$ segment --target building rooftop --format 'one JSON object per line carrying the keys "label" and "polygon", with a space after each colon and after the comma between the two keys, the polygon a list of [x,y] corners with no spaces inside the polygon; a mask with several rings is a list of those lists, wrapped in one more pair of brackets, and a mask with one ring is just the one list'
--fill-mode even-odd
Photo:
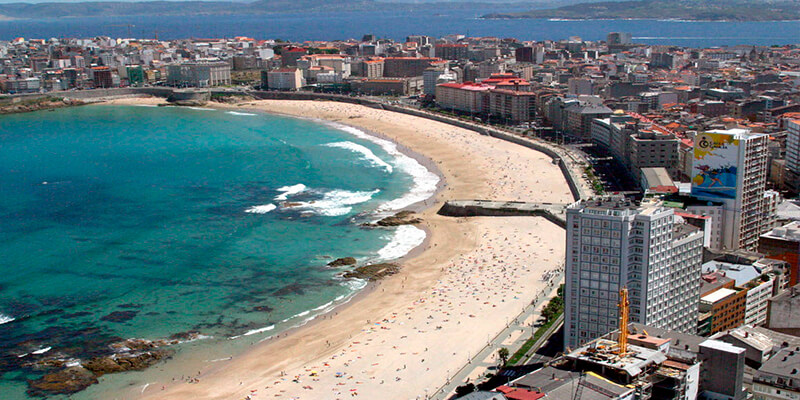
{"label": "building rooftop", "polygon": [[770,375],[785,378],[785,384],[795,388],[800,388],[800,347],[790,347],[781,350],[772,357],[759,368],[756,376]]}
{"label": "building rooftop", "polygon": [[712,348],[713,349],[737,354],[745,352],[745,348],[738,347],[726,342],[721,341],[712,339],[709,339],[702,342],[699,346],[702,347]]}
{"label": "building rooftop", "polygon": [[794,221],[779,228],[774,228],[769,232],[760,236],[767,238],[774,239],[786,240],[784,241],[800,242],[800,221]]}
{"label": "building rooftop", "polygon": [[712,339],[716,339],[722,336],[729,335],[739,340],[744,343],[746,343],[750,346],[763,352],[772,352],[773,344],[770,338],[766,335],[759,332],[753,331],[751,326],[742,326],[726,332],[719,332],[711,337]]}
{"label": "building rooftop", "polygon": [[617,354],[611,351],[618,343],[615,341],[604,339],[598,339],[564,356],[568,359],[576,360],[604,367],[606,369],[616,370],[624,373],[630,377],[635,377],[642,373],[646,367],[657,364],[663,363],[666,359],[666,355],[660,351],[630,344],[628,346],[628,353],[623,355]]}
{"label": "building rooftop", "polygon": [[699,301],[713,304],[729,296],[736,294],[737,292],[736,290],[725,288],[721,288],[701,298]]}
{"label": "building rooftop", "polygon": [[761,275],[761,271],[751,264],[739,264],[715,260],[702,264],[702,272],[705,274],[719,271],[724,273],[724,276],[728,277],[734,280],[736,286],[741,287]]}
{"label": "building rooftop", "polygon": [[617,384],[591,372],[585,373],[569,371],[547,366],[512,382],[512,386],[526,388],[543,393],[547,400],[574,400],[578,395],[581,400],[605,400],[622,398],[632,393],[634,389]]}
{"label": "building rooftop", "polygon": [[699,353],[699,344],[707,339],[696,335],[687,334],[675,331],[657,328],[637,323],[629,323],[631,334],[635,334],[638,332],[646,332],[651,336],[662,338],[671,339],[670,348],[673,349],[678,349],[694,353]]}

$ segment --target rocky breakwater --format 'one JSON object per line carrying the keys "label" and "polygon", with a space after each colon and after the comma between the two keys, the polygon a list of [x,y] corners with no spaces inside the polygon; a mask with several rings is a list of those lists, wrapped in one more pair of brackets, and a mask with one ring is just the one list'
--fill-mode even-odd
{"label": "rocky breakwater", "polygon": [[98,382],[99,377],[106,374],[143,370],[173,355],[174,351],[165,347],[171,346],[186,341],[190,341],[199,338],[198,332],[191,332],[174,335],[168,339],[153,340],[137,339],[129,339],[113,343],[109,346],[108,354],[99,356],[83,361],[77,361],[61,356],[55,356],[39,360],[31,366],[35,369],[49,372],[38,379],[29,381],[28,394],[32,396],[46,397],[51,395],[76,393]]}
{"label": "rocky breakwater", "polygon": [[49,110],[58,108],[71,107],[86,104],[85,102],[79,100],[55,97],[45,97],[43,98],[25,100],[21,99],[16,99],[9,101],[4,101],[0,98],[0,114],[8,114],[23,113],[44,110]]}

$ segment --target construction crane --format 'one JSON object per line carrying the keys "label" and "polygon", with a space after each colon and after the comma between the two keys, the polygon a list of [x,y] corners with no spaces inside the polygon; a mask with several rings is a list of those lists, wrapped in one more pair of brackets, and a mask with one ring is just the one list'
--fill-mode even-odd
{"label": "construction crane", "polygon": [[126,27],[127,29],[128,38],[130,38],[132,37],[131,28],[136,26],[132,24],[111,24],[113,25],[108,25],[106,26],[113,27]]}
{"label": "construction crane", "polygon": [[619,291],[620,300],[618,305],[620,312],[620,333],[619,333],[617,350],[618,354],[623,355],[627,353],[628,336],[629,310],[628,289],[624,287]]}

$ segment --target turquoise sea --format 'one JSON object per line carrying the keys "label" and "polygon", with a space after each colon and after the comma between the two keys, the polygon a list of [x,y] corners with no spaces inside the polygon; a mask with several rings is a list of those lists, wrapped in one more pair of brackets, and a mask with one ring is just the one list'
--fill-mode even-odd
{"label": "turquoise sea", "polygon": [[394,230],[360,228],[362,224],[424,199],[434,193],[438,178],[413,159],[397,151],[394,145],[351,128],[274,115],[206,109],[98,105],[0,117],[0,335],[0,399],[24,399],[27,380],[40,375],[29,366],[34,361],[50,358],[81,360],[106,351],[108,344],[123,338],[157,339],[188,331],[200,331],[206,344],[259,340],[300,323],[346,300],[365,283],[341,279],[326,263],[337,257],[353,256],[363,262],[398,258],[420,243],[425,232],[409,226]]}

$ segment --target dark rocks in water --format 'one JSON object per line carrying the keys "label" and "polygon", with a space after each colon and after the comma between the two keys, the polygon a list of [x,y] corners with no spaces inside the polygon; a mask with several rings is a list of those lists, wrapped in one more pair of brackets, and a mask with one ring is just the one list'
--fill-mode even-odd
{"label": "dark rocks in water", "polygon": [[164,349],[159,349],[133,354],[115,354],[110,356],[94,358],[83,363],[84,368],[100,377],[105,374],[129,371],[136,371],[143,370],[165,358],[171,356],[174,352]]}
{"label": "dark rocks in water", "polygon": [[355,265],[356,263],[356,259],[352,257],[345,257],[343,258],[339,258],[327,264],[330,267],[337,267]]}
{"label": "dark rocks in water", "polygon": [[28,381],[29,385],[28,394],[34,396],[44,396],[56,394],[72,394],[80,391],[93,384],[98,383],[97,376],[92,372],[80,366],[74,366],[56,372],[44,375],[41,379]]}
{"label": "dark rocks in water", "polygon": [[267,306],[256,306],[252,308],[251,311],[258,312],[270,312],[274,311],[274,308]]}
{"label": "dark rocks in water", "polygon": [[68,319],[82,317],[92,315],[92,313],[87,311],[80,311],[73,313],[65,314],[60,317],[63,319]]}
{"label": "dark rocks in water", "polygon": [[302,295],[306,292],[305,291],[302,284],[297,283],[293,283],[284,287],[273,292],[273,295],[278,296],[285,296],[293,294]]}
{"label": "dark rocks in water", "polygon": [[365,279],[371,281],[375,281],[390,275],[396,274],[400,269],[399,265],[388,263],[382,263],[378,264],[375,264],[359,267],[352,271],[349,271],[343,274],[343,278],[350,278]]}
{"label": "dark rocks in water", "polygon": [[169,339],[175,341],[184,341],[193,340],[198,338],[200,334],[198,331],[188,331],[186,332],[182,332],[176,333],[170,336]]}
{"label": "dark rocks in water", "polygon": [[377,227],[375,226],[384,227],[418,224],[423,222],[421,218],[415,217],[415,213],[410,211],[400,211],[393,216],[387,217],[380,220],[373,224],[365,224],[362,226],[373,227]]}
{"label": "dark rocks in water", "polygon": [[142,304],[132,303],[125,303],[127,304],[122,304],[117,306],[118,308],[127,309],[142,308]]}
{"label": "dark rocks in water", "polygon": [[115,311],[99,319],[110,322],[125,322],[130,320],[134,318],[138,313],[138,311]]}

